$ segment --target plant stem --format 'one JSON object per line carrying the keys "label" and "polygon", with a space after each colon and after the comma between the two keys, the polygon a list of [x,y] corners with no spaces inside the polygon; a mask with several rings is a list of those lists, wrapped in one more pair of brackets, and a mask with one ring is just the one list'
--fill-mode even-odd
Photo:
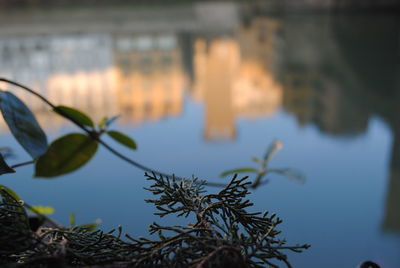
{"label": "plant stem", "polygon": [[33,164],[36,162],[33,160],[29,161],[28,161],[16,164],[11,166],[11,168],[14,168],[12,169],[19,167],[27,165]]}
{"label": "plant stem", "polygon": [[[94,132],[78,122],[73,118],[72,118],[61,110],[42,95],[35,91],[21,84],[4,78],[0,78],[0,82],[8,83],[21,88],[36,96],[52,108],[52,109],[65,118],[69,120],[88,134],[91,138],[95,140],[101,144],[114,155],[134,166],[145,171],[152,172],[156,174],[168,177],[172,177],[173,176],[153,169],[152,169],[141,164],[124,155],[113,148],[105,142]],[[209,186],[224,187],[225,184],[218,183],[206,182],[206,185]],[[33,160],[32,162],[28,162],[17,164],[10,168],[13,168],[34,163]],[[183,179],[180,177],[174,176],[178,179]]]}
{"label": "plant stem", "polygon": [[3,82],[11,84],[21,88],[27,91],[41,99],[44,102],[50,106],[54,109],[56,106],[54,105],[43,96],[42,95],[27,87],[21,84],[4,78],[0,78],[0,82]]}

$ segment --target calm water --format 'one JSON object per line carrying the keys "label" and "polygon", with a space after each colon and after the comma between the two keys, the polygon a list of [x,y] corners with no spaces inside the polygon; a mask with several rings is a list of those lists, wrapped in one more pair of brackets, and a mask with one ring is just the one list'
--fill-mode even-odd
{"label": "calm water", "polygon": [[[135,11],[131,10],[111,10],[103,14],[87,11],[54,11],[43,14],[34,12],[1,16],[0,23],[0,75],[26,84],[45,94],[54,102],[73,106],[88,112],[97,119],[119,113],[123,116],[115,128],[130,134],[140,144],[137,153],[127,150],[110,141],[115,147],[145,165],[182,176],[197,176],[222,183],[217,174],[227,169],[251,165],[251,157],[260,156],[274,139],[280,139],[285,147],[270,164],[275,167],[290,167],[302,170],[308,178],[303,185],[280,176],[271,176],[268,184],[255,190],[251,198],[258,209],[276,212],[284,221],[280,228],[290,243],[310,243],[313,247],[302,254],[289,254],[294,267],[354,267],[363,260],[373,260],[385,267],[400,267],[400,105],[400,24],[396,16],[348,16],[308,15],[266,16],[228,4],[214,5],[204,5]],[[102,218],[102,228],[110,229],[120,224],[132,235],[145,235],[148,224],[155,220],[152,207],[142,201],[150,196],[142,188],[147,185],[142,172],[116,158],[102,148],[89,164],[75,173],[54,179],[32,179],[33,167],[22,167],[16,175],[1,176],[1,183],[13,188],[30,204],[54,206],[56,210],[53,218],[67,225],[69,213],[75,212],[79,224]],[[31,106],[51,139],[77,129],[46,110],[39,101],[18,91],[14,91]],[[16,156],[8,161],[13,164],[27,160],[28,156],[11,137],[5,125],[1,123],[1,145],[13,148]],[[176,219],[165,219],[164,223],[175,223]]]}

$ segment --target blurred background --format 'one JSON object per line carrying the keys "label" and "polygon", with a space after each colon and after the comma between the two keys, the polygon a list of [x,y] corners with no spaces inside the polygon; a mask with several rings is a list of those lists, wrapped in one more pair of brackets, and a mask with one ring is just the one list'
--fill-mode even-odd
{"label": "blurred background", "polygon": [[[225,182],[217,175],[227,169],[251,165],[250,157],[261,156],[274,138],[282,141],[285,149],[271,162],[271,166],[297,168],[307,176],[304,185],[278,176],[271,176],[268,184],[254,190],[251,198],[257,209],[274,211],[285,221],[280,228],[290,243],[308,243],[313,246],[303,254],[288,253],[294,267],[353,267],[365,260],[373,260],[385,267],[400,267],[400,54],[400,21],[398,1],[347,0],[225,1],[132,1],[0,0],[0,76],[17,81],[36,90],[57,104],[72,106],[88,113],[98,121],[104,116],[122,115],[115,127],[126,132],[137,141],[140,150],[132,152],[110,142],[113,146],[141,163],[165,172],[187,177],[195,176],[217,182]],[[1,177],[1,183],[12,188],[30,204],[54,206],[54,218],[62,224],[68,224],[68,215],[74,211],[79,224],[102,218],[102,228],[113,228],[120,224],[133,236],[145,235],[148,223],[159,219],[152,215],[153,208],[142,200],[151,197],[142,188],[147,185],[142,172],[130,166],[101,149],[98,155],[86,166],[74,173],[50,180],[32,177],[33,167],[19,168],[17,173]],[[51,139],[78,129],[49,110],[40,100],[5,84],[0,84],[1,89],[8,89],[23,99],[34,112]],[[14,141],[5,124],[0,121],[0,145],[12,148],[15,155],[9,162],[18,163],[27,160],[28,156]],[[166,223],[177,223],[172,217]]]}

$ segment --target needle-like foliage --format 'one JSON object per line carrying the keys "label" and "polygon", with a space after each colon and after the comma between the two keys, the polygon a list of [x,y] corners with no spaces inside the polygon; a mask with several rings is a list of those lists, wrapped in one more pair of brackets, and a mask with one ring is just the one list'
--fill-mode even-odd
{"label": "needle-like foliage", "polygon": [[4,263],[11,261],[31,265],[39,263],[43,264],[88,265],[109,263],[114,264],[118,263],[119,267],[274,267],[291,266],[284,251],[289,250],[299,252],[309,247],[308,245],[285,246],[285,240],[278,238],[279,232],[274,228],[282,221],[273,214],[247,211],[253,204],[247,199],[249,182],[246,177],[240,179],[235,175],[228,185],[215,194],[207,194],[204,188],[204,183],[196,179],[184,180],[151,174],[144,174],[153,184],[147,189],[157,196],[155,200],[145,200],[158,208],[156,214],[162,217],[169,215],[183,216],[195,221],[184,226],[165,226],[155,223],[150,225],[149,233],[151,238],[136,238],[126,235],[127,240],[121,238],[121,228],[104,234],[101,230],[93,231],[81,227],[67,228],[62,227],[52,228],[41,228],[40,232],[29,231],[28,226],[21,224],[26,223],[27,217],[21,204],[3,189],[0,207],[0,230],[10,223],[2,220],[11,217],[18,224],[19,228],[8,228],[8,233],[1,232],[0,241],[2,245],[13,234],[16,240],[19,236],[29,237],[29,240],[23,239],[14,241],[31,241],[29,244],[19,247],[17,242],[14,250],[4,254],[0,259]]}
{"label": "needle-like foliage", "polygon": [[290,267],[287,257],[282,251],[286,249],[299,252],[309,247],[308,245],[285,246],[285,241],[277,237],[280,232],[274,228],[282,221],[274,214],[269,216],[268,212],[250,212],[246,210],[254,205],[246,198],[249,193],[248,188],[251,184],[246,177],[238,179],[236,174],[227,186],[215,194],[206,194],[203,183],[197,179],[187,180],[181,180],[146,174],[148,180],[153,181],[153,185],[147,189],[157,196],[155,200],[145,200],[155,205],[158,210],[157,215],[164,216],[174,214],[180,216],[195,215],[195,223],[184,226],[165,227],[154,222],[150,227],[150,233],[157,233],[159,237],[158,241],[143,239],[134,241],[140,245],[142,259],[138,260],[144,264],[160,264],[168,266],[179,266],[186,267],[190,266],[205,267],[279,267],[274,261],[280,261]]}

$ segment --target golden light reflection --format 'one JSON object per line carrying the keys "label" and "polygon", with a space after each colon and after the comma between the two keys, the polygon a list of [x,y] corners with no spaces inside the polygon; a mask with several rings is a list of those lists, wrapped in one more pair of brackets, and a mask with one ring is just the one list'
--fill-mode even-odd
{"label": "golden light reflection", "polygon": [[[55,104],[61,104],[74,107],[88,113],[97,121],[104,117],[122,113],[121,122],[128,124],[139,124],[147,120],[158,120],[164,117],[180,115],[183,105],[186,88],[193,98],[204,103],[205,109],[204,139],[233,139],[236,133],[235,120],[239,117],[254,118],[273,114],[281,105],[283,90],[280,84],[274,79],[274,34],[279,28],[279,22],[269,19],[257,19],[250,27],[238,26],[233,37],[205,39],[199,36],[192,44],[193,75],[192,80],[183,65],[183,49],[176,34],[155,34],[151,35],[125,34],[111,36],[69,37],[66,42],[55,42],[51,39],[29,39],[30,44],[28,48],[24,38],[11,40],[12,46],[6,42],[0,43],[0,53],[5,57],[13,56],[17,58],[22,50],[28,53],[27,60],[33,68],[20,64],[26,75],[21,78],[18,72],[13,73],[12,78],[37,90]],[[46,112],[46,107],[37,99],[20,90],[12,90],[26,102],[37,115],[42,125],[47,128],[60,128],[63,124],[63,120],[57,116]],[[6,77],[10,71],[6,61],[1,67],[0,73]],[[1,124],[1,131],[5,130],[5,124]]]}
{"label": "golden light reflection", "polygon": [[[275,46],[273,37],[280,25],[274,21],[269,19],[255,21],[252,28],[239,27],[234,38],[218,38],[208,42],[201,38],[196,40],[194,46],[194,63],[195,75],[192,93],[195,99],[203,101],[205,106],[205,117],[204,138],[209,139],[232,139],[236,136],[235,121],[237,117],[248,117],[253,118],[271,115],[282,105],[283,88],[276,80],[272,71],[274,66],[273,57]],[[260,27],[264,29],[260,34]]]}
{"label": "golden light reflection", "polygon": [[195,58],[194,63],[195,75],[193,88],[196,97],[204,102],[205,110],[205,118],[204,135],[205,139],[213,139],[226,138],[231,139],[235,137],[234,114],[232,103],[232,83],[239,64],[238,44],[233,40],[214,40],[208,46],[204,40],[197,40],[195,43]]}
{"label": "golden light reflection", "polygon": [[183,91],[186,79],[182,64],[179,47],[175,46],[167,50],[159,50],[155,49],[146,51],[129,50],[119,51],[115,52],[116,82],[115,84],[118,109],[124,114],[122,121],[129,122],[141,122],[147,120],[157,120],[167,116],[174,116],[180,114],[183,101]]}

